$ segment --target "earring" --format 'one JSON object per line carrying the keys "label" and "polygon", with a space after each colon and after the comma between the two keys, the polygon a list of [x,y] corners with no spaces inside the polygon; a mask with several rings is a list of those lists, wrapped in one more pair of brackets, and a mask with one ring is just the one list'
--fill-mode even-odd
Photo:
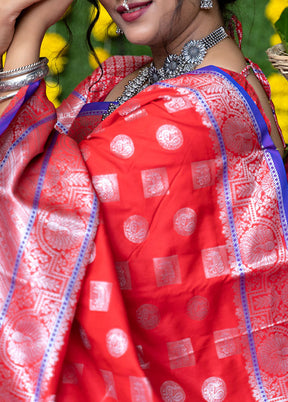
{"label": "earring", "polygon": [[117,26],[116,29],[116,34],[119,35],[123,34],[124,33],[122,29],[121,28]]}
{"label": "earring", "polygon": [[200,4],[200,8],[203,9],[209,9],[213,8],[213,0],[201,0]]}

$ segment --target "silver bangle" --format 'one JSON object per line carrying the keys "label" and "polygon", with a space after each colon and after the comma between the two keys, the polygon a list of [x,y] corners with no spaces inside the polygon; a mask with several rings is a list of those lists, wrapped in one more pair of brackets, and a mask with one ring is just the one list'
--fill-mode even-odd
{"label": "silver bangle", "polygon": [[48,66],[46,65],[34,71],[9,79],[2,81],[0,81],[0,92],[4,92],[8,91],[19,90],[20,88],[37,81],[43,78],[48,74],[49,70]]}
{"label": "silver bangle", "polygon": [[0,74],[0,79],[6,78],[10,78],[18,76],[32,72],[38,69],[39,68],[46,66],[48,63],[48,59],[45,57],[43,57],[38,60],[40,61],[31,64],[10,70],[4,71],[1,67]]}
{"label": "silver bangle", "polygon": [[16,91],[12,92],[6,95],[2,96],[0,96],[0,103],[10,99],[14,97],[18,92],[19,91]]}

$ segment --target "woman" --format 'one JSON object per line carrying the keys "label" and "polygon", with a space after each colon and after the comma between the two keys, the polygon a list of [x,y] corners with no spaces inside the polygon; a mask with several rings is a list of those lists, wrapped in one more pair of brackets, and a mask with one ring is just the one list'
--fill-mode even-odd
{"label": "woman", "polygon": [[[229,1],[183,0],[157,0],[141,2],[102,0],[103,4],[131,43],[150,45],[154,63],[147,57],[113,57],[83,82],[60,107],[57,113],[46,99],[44,83],[36,80],[46,73],[45,60],[38,62],[39,48],[45,30],[61,16],[71,1],[2,1],[0,32],[2,51],[8,50],[4,73],[0,83],[3,113],[1,121],[1,295],[0,394],[2,400],[113,401],[287,401],[287,262],[287,184],[282,158],[284,147],[266,93],[254,73],[262,77],[252,64],[248,65],[239,49],[223,28],[222,11]],[[13,79],[22,76],[21,85]]]}

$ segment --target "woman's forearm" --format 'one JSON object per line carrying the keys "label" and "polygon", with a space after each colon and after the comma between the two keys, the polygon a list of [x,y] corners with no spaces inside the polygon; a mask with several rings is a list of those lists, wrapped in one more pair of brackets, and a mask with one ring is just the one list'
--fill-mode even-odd
{"label": "woman's forearm", "polygon": [[[12,38],[7,46],[8,40],[6,40],[7,54],[4,69],[4,71],[13,70],[36,62],[39,60],[39,56],[41,44],[46,31],[49,27],[59,20],[67,8],[72,2],[72,0],[21,0],[24,2],[30,2],[31,5],[24,9],[19,17],[7,25],[13,33]],[[0,114],[2,114],[10,100],[10,99],[0,103]],[[4,33],[4,29],[0,28],[0,36],[1,32],[5,38],[10,36],[5,32],[10,30],[7,28]],[[9,94],[9,92],[1,92],[0,97]],[[1,43],[1,36],[0,38],[0,45]]]}

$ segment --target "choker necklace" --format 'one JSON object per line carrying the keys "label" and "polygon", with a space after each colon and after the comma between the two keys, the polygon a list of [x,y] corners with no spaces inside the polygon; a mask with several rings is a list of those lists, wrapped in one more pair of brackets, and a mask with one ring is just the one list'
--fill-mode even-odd
{"label": "choker necklace", "polygon": [[141,69],[137,77],[127,83],[121,96],[117,98],[115,102],[111,103],[107,112],[103,114],[102,121],[121,105],[135,95],[148,86],[160,81],[176,77],[180,75],[194,70],[203,60],[206,55],[208,49],[214,46],[221,41],[228,37],[228,36],[223,27],[220,27],[201,40],[191,40],[185,44],[180,54],[181,55],[170,54],[165,60],[163,65],[164,66],[157,70],[153,63],[148,67]]}

